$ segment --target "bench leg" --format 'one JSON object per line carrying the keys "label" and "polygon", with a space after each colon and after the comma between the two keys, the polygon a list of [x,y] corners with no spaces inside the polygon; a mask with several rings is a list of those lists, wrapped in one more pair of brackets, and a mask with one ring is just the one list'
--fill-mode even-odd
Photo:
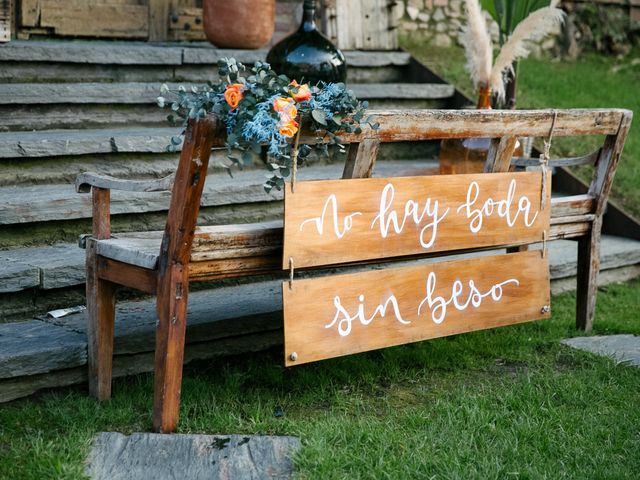
{"label": "bench leg", "polygon": [[87,266],[86,292],[88,327],[87,331],[88,341],[89,390],[91,395],[100,400],[106,400],[111,397],[112,365],[115,315],[115,284],[101,279],[97,276],[97,259],[95,251],[95,241],[90,238],[87,242]]}
{"label": "bench leg", "polygon": [[153,427],[156,432],[170,433],[175,431],[178,424],[184,353],[187,311],[188,282],[187,269],[177,265],[167,271],[166,278],[159,279],[158,287],[157,306],[158,323],[156,335],[154,400],[153,417]]}
{"label": "bench leg", "polygon": [[576,308],[576,328],[587,332],[592,330],[595,313],[597,289],[597,280],[600,264],[600,225],[598,221],[594,221],[590,234],[578,240],[577,277]]}

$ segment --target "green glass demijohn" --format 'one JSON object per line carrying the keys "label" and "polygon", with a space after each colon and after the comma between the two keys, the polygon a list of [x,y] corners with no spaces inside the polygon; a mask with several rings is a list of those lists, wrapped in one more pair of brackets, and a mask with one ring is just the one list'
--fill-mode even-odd
{"label": "green glass demijohn", "polygon": [[275,72],[286,75],[290,78],[302,83],[309,83],[314,85],[320,81],[336,83],[345,81],[347,72],[346,61],[342,52],[331,43],[329,39],[317,30],[314,18],[315,14],[315,0],[304,0],[302,24],[298,30],[275,45],[267,55],[267,61]]}

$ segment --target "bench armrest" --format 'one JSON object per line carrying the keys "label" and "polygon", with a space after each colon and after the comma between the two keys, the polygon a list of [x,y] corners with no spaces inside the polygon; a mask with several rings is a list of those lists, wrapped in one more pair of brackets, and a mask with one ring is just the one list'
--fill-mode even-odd
{"label": "bench armrest", "polygon": [[76,179],[75,186],[77,193],[89,193],[92,187],[108,189],[138,192],[146,192],[167,191],[172,189],[175,177],[174,174],[159,179],[149,180],[132,180],[120,179],[113,177],[90,172],[80,174]]}

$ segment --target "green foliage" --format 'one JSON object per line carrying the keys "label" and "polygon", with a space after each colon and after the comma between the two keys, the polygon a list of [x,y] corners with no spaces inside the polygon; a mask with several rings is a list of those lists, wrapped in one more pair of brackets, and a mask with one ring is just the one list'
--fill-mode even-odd
{"label": "green foliage", "polygon": [[[173,92],[164,84],[156,103],[162,108],[169,107],[173,113],[168,116],[169,122],[175,123],[178,118],[184,127],[192,119],[214,114],[223,120],[227,131],[226,143],[230,164],[224,165],[231,175],[231,167],[241,168],[251,161],[252,154],[261,154],[264,146],[266,153],[266,166],[271,172],[264,186],[267,192],[274,188],[282,189],[286,178],[291,174],[293,150],[297,149],[299,160],[304,161],[314,147],[326,155],[329,144],[344,150],[339,133],[360,133],[365,123],[375,130],[379,126],[371,116],[364,116],[368,103],[359,101],[351,90],[347,90],[344,84],[299,85],[284,75],[277,75],[266,62],[257,62],[249,69],[232,58],[224,58],[218,62],[220,82],[199,89],[193,85],[189,90],[182,86]],[[297,139],[292,146],[291,139],[302,126],[318,135],[315,145],[298,145]],[[230,91],[238,91],[239,103],[232,105],[224,94]],[[181,137],[173,137],[167,151],[176,151],[181,142]],[[287,111],[276,110],[275,101],[283,101]]]}
{"label": "green foliage", "polygon": [[503,44],[518,24],[528,16],[533,11],[549,6],[551,0],[479,0],[483,8],[489,12],[492,17],[498,24],[500,31],[500,44]]}
{"label": "green foliage", "polygon": [[640,33],[640,26],[631,24],[627,8],[619,8],[609,5],[603,5],[586,2],[577,8],[573,16],[573,20],[579,33],[578,42],[584,47],[591,48],[599,52],[610,54],[627,54]]}

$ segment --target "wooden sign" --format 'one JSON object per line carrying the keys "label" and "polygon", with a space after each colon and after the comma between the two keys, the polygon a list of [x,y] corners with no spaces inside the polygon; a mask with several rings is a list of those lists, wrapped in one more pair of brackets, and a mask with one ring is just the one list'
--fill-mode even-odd
{"label": "wooden sign", "polygon": [[382,178],[300,182],[296,184],[294,194],[288,184],[285,193],[285,222],[283,268],[288,269],[292,258],[295,268],[335,264],[416,254],[500,245],[521,245],[543,240],[543,231],[549,231],[551,176],[547,177],[546,200],[542,209],[542,174],[538,172]]}
{"label": "wooden sign", "polygon": [[283,283],[283,294],[285,337],[285,364],[289,366],[390,346],[461,333],[507,325],[549,317],[550,294],[548,261],[540,251],[525,252],[412,266],[301,280]]}

